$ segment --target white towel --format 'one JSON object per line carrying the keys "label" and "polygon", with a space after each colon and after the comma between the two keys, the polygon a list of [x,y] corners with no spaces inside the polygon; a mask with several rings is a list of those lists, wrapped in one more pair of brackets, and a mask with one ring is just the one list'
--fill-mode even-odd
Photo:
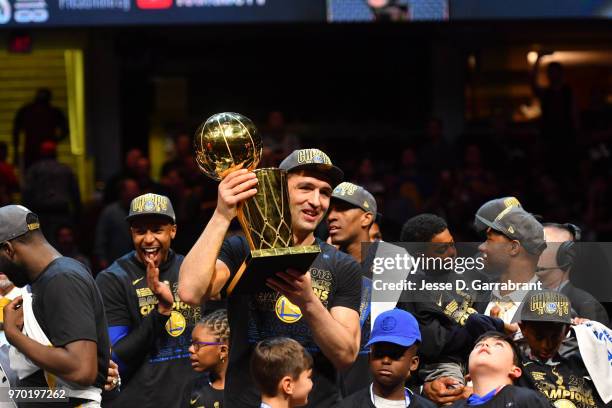
{"label": "white towel", "polygon": [[579,349],[586,368],[603,402],[607,404],[612,400],[612,331],[604,325],[595,321],[589,321],[574,327]]}
{"label": "white towel", "polygon": [[[80,398],[93,401],[94,405],[87,404],[88,407],[100,406],[102,389],[92,386],[81,386],[77,384],[67,382],[45,371],[44,374],[50,389],[54,389],[58,388],[65,389],[68,397]],[[32,297],[31,293],[22,293],[23,305],[24,325],[22,331],[29,338],[43,345],[51,347],[53,346],[39,325],[35,317],[32,306]],[[9,353],[10,363],[11,369],[15,370],[20,380],[26,377],[41,369],[15,348],[11,346]]]}
{"label": "white towel", "polygon": [[[394,309],[400,299],[401,290],[380,290],[388,284],[399,284],[405,280],[411,271],[412,263],[410,263],[409,268],[395,267],[385,270],[381,273],[373,270],[373,286],[371,300],[370,324],[372,329],[376,318],[383,312]],[[379,265],[386,259],[395,259],[399,256],[400,260],[409,255],[406,249],[386,242],[379,242],[373,262]]]}

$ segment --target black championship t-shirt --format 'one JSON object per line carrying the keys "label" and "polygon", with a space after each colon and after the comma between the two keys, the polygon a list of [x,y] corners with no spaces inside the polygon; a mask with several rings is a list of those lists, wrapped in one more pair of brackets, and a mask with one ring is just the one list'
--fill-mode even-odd
{"label": "black championship t-shirt", "polygon": [[189,388],[190,390],[186,396],[184,403],[181,405],[185,408],[223,408],[224,406],[223,400],[224,396],[224,390],[219,390],[212,387],[210,381],[209,376],[205,373],[197,373],[193,379]]}
{"label": "black championship t-shirt", "polygon": [[[121,392],[113,401],[113,406],[146,408],[147,407],[179,407],[192,374],[188,351],[191,340],[191,333],[195,324],[201,317],[201,308],[191,306],[180,301],[177,293],[179,269],[184,257],[170,251],[167,261],[159,266],[160,273],[159,280],[168,282],[175,300],[170,318],[159,316],[167,320],[164,327],[145,341],[137,348],[145,354],[142,360],[131,364],[125,363],[122,372],[122,385]],[[100,273],[96,279],[103,297],[110,330],[114,339],[120,331],[127,335],[138,327],[157,306],[157,298],[147,286],[145,265],[138,260],[136,253],[133,251],[115,261],[107,270]]]}
{"label": "black championship t-shirt", "polygon": [[545,363],[533,358],[528,357],[528,353],[522,356],[523,374],[519,379],[519,384],[538,391],[546,397],[554,406],[585,408],[606,407],[596,390],[580,357],[579,353],[574,353],[565,358],[558,355],[553,359]]}
{"label": "black championship t-shirt", "polygon": [[506,385],[491,399],[484,403],[476,405],[469,405],[467,400],[459,400],[452,404],[450,408],[476,407],[479,408],[553,408],[553,406],[540,394],[532,390],[525,388],[512,385]]}
{"label": "black championship t-shirt", "polygon": [[[233,295],[228,298],[228,315],[231,333],[229,365],[226,378],[225,399],[226,406],[234,408],[259,407],[260,397],[251,378],[249,367],[250,355],[255,344],[263,339],[282,336],[292,338],[301,343],[312,355],[314,360],[313,381],[314,385],[309,397],[308,407],[325,408],[333,405],[339,399],[338,372],[328,358],[323,355],[313,338],[310,330],[298,308],[291,304],[288,299],[277,292],[270,291],[246,295]],[[360,268],[354,259],[331,246],[317,239],[316,243],[320,246],[321,252],[314,261],[309,270],[314,292],[328,310],[334,307],[344,307],[359,311],[360,306],[362,282]],[[233,277],[250,251],[245,238],[236,236],[225,240],[218,258],[227,265]]]}
{"label": "black championship t-shirt", "polygon": [[[102,389],[106,380],[110,356],[110,346],[107,328],[107,322],[101,296],[91,274],[83,264],[71,258],[65,257],[60,257],[51,262],[42,274],[31,284],[33,304],[33,311],[39,325],[53,346],[60,347],[79,340],[87,340],[95,342],[97,346],[98,369],[94,386]],[[18,382],[20,387],[48,387],[42,371],[42,369]],[[54,407],[78,406],[84,401],[71,399],[68,404],[52,403]],[[22,406],[33,407],[37,404],[27,404]],[[42,403],[41,406],[48,406],[48,403]]]}

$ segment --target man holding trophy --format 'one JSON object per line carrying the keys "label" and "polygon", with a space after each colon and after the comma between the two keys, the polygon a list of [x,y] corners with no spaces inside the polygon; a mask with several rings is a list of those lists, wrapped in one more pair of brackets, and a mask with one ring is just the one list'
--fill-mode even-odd
{"label": "man holding trophy", "polygon": [[[229,364],[226,378],[225,405],[232,407],[259,407],[260,399],[249,373],[249,362],[252,349],[258,341],[272,337],[290,337],[301,343],[314,357],[313,386],[308,407],[330,407],[339,399],[338,371],[349,367],[355,360],[359,347],[359,315],[361,276],[358,264],[349,256],[314,237],[314,231],[328,209],[333,187],[342,181],[343,174],[322,151],[315,149],[294,150],[280,165],[280,169],[261,169],[253,171],[261,156],[261,142],[251,121],[237,113],[216,114],[197,130],[195,143],[198,163],[205,173],[220,180],[217,207],[199,239],[187,255],[180,269],[179,295],[186,303],[199,304],[220,294],[228,296],[228,309],[231,332]],[[231,222],[237,215],[247,237],[236,236],[223,240]]]}

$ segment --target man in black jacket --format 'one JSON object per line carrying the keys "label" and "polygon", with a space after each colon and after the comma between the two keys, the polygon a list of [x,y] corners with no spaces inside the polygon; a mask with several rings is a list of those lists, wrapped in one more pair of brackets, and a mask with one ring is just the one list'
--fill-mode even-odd
{"label": "man in black jacket", "polygon": [[113,406],[156,407],[179,407],[191,370],[188,351],[193,327],[201,315],[200,307],[192,307],[180,301],[177,294],[179,269],[184,257],[170,250],[171,241],[176,235],[175,215],[170,200],[164,196],[153,194],[146,194],[133,199],[127,219],[135,250],[116,260],[110,267],[99,274],[97,280],[103,299],[109,323],[109,335],[112,343],[113,359],[118,363],[123,381],[121,392],[112,401]]}
{"label": "man in black jacket", "polygon": [[568,296],[572,305],[574,317],[584,318],[597,321],[605,325],[609,325],[609,318],[605,309],[591,294],[573,285],[569,278],[576,255],[577,249],[576,243],[580,238],[580,229],[572,224],[562,224],[546,223],[544,227],[545,237],[548,247],[541,255],[538,263],[537,274],[544,287],[551,290],[558,291]]}

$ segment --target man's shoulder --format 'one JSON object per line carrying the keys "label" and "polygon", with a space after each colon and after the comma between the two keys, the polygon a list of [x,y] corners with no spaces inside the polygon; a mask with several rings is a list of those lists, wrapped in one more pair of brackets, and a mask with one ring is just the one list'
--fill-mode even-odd
{"label": "man's shoulder", "polygon": [[90,281],[92,277],[91,273],[85,265],[75,259],[68,257],[62,256],[50,264],[47,270],[43,276],[51,277],[60,276],[76,276],[83,279]]}
{"label": "man's shoulder", "polygon": [[93,277],[87,268],[83,264],[76,260],[68,257],[62,257],[55,260],[47,269],[32,285],[32,293],[43,293],[62,292],[65,290],[81,290],[79,288],[89,288],[86,290],[91,290],[96,287]]}

